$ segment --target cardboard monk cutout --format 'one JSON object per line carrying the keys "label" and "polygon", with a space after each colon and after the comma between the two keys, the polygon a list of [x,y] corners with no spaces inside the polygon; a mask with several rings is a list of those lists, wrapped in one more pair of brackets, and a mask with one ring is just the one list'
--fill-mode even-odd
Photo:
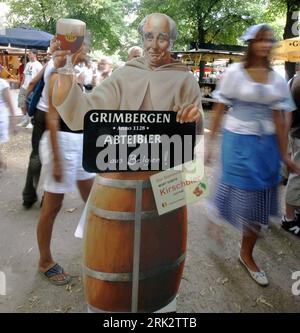
{"label": "cardboard monk cutout", "polygon": [[[86,299],[90,310],[97,312],[154,312],[168,305],[176,296],[181,280],[186,252],[187,230],[187,215],[186,206],[161,216],[158,215],[149,179],[153,171],[139,172],[106,173],[97,175],[87,205],[84,238],[84,280]],[[177,36],[176,24],[171,18],[163,14],[155,13],[146,17],[139,26],[139,31],[143,38],[144,56],[127,62],[124,67],[117,70],[90,94],[83,94],[72,76],[59,75],[54,91],[53,103],[61,116],[72,130],[82,129],[84,116],[87,112],[94,109],[118,110],[177,111],[177,122],[196,122],[202,125],[201,98],[197,82],[184,64],[171,58],[170,50]],[[55,67],[62,67],[65,60],[66,51],[57,51],[54,55]]]}

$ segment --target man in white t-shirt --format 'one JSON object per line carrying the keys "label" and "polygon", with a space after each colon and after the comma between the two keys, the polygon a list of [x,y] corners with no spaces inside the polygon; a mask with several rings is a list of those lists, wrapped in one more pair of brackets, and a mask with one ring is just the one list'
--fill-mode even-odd
{"label": "man in white t-shirt", "polygon": [[54,67],[53,60],[51,60],[45,65],[45,69],[36,76],[31,82],[31,84],[35,84],[41,77],[43,75],[45,84],[39,101],[33,116],[33,123],[32,140],[31,138],[32,146],[32,150],[30,155],[29,162],[27,170],[26,181],[22,194],[23,198],[23,205],[25,209],[31,208],[34,203],[38,200],[37,193],[37,188],[40,176],[41,170],[41,163],[39,153],[39,144],[42,136],[46,128],[46,114],[49,110],[48,95],[48,90],[50,77],[52,73],[55,69]]}
{"label": "man in white t-shirt", "polygon": [[18,98],[18,106],[21,108],[23,115],[22,121],[17,125],[19,126],[23,126],[23,127],[27,126],[30,120],[30,119],[27,113],[26,100],[26,91],[29,85],[29,84],[32,80],[40,71],[43,67],[41,63],[37,60],[37,50],[30,50],[28,53],[29,62],[26,65],[24,71],[24,76],[22,81]]}

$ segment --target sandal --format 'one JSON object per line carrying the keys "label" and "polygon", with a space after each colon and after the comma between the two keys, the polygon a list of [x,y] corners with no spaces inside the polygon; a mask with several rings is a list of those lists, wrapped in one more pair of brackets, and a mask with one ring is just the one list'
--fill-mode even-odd
{"label": "sandal", "polygon": [[249,268],[242,258],[240,254],[239,256],[239,260],[241,264],[245,267],[249,274],[255,282],[259,284],[260,286],[264,286],[264,287],[268,285],[269,283],[268,279],[267,278],[266,273],[263,271],[256,272],[249,269]]}
{"label": "sandal", "polygon": [[[55,285],[63,285],[67,284],[71,281],[71,277],[69,275],[65,275],[64,269],[58,264],[57,263],[45,272],[43,272],[39,271],[39,272],[43,278],[47,279],[49,282]],[[58,275],[63,275],[66,277],[62,280],[53,280],[53,277]]]}
{"label": "sandal", "polygon": [[285,215],[282,219],[281,223],[281,227],[285,230],[295,235],[296,236],[300,237],[300,228],[299,217],[296,217],[295,220],[289,221],[287,221]]}

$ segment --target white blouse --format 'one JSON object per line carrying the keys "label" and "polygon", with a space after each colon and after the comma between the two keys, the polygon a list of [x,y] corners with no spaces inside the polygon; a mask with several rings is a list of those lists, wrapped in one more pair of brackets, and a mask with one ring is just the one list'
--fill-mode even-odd
{"label": "white blouse", "polygon": [[275,127],[272,116],[272,110],[291,112],[297,109],[293,100],[286,81],[276,71],[271,71],[269,74],[268,82],[264,84],[256,82],[250,77],[244,67],[243,63],[233,63],[226,71],[219,82],[217,88],[214,93],[214,97],[220,102],[230,107],[225,118],[224,128],[232,132],[240,134],[259,135],[265,134],[269,135],[275,133]]}

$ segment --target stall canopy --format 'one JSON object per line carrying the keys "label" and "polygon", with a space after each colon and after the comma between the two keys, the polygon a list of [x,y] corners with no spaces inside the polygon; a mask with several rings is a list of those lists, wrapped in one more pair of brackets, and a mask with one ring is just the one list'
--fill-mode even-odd
{"label": "stall canopy", "polygon": [[23,26],[16,28],[5,28],[4,34],[0,34],[0,45],[5,46],[17,47],[22,48],[32,48],[36,49],[45,50],[50,46],[50,40],[54,37],[51,34],[25,26]]}
{"label": "stall canopy", "polygon": [[191,45],[192,49],[188,51],[174,51],[173,54],[180,58],[185,63],[189,65],[197,67],[200,65],[200,61],[208,62],[212,62],[217,59],[230,59],[230,61],[240,61],[244,55],[246,50],[246,47],[234,45],[217,45],[205,43],[192,43]]}

